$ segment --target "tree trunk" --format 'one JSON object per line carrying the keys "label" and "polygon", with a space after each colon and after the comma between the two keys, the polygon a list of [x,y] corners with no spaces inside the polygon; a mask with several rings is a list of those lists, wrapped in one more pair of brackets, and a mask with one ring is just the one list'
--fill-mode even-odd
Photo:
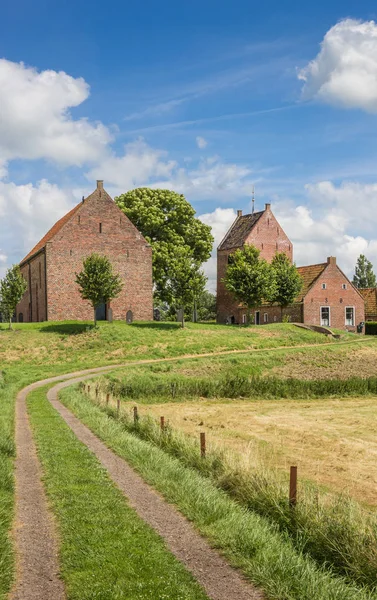
{"label": "tree trunk", "polygon": [[181,310],[182,310],[181,326],[183,328],[185,327],[184,314],[184,308],[183,306]]}
{"label": "tree trunk", "polygon": [[196,323],[197,323],[197,301],[195,297],[194,301],[194,305],[193,318],[193,322]]}
{"label": "tree trunk", "polygon": [[10,316],[9,319],[9,330],[12,330],[12,316]]}
{"label": "tree trunk", "polygon": [[95,329],[97,325],[96,312],[96,307],[94,307],[94,325]]}

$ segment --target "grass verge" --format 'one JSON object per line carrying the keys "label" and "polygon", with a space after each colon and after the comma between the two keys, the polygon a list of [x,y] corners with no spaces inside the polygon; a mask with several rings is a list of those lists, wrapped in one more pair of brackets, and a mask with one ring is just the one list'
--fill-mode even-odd
{"label": "grass verge", "polygon": [[13,551],[9,533],[13,517],[13,496],[14,492],[13,469],[13,462],[15,454],[15,450],[13,437],[14,423],[14,404],[15,390],[13,385],[6,388],[4,376],[0,373],[0,600],[5,599],[13,578]]}
{"label": "grass verge", "polygon": [[137,599],[164,600],[170,598],[181,600],[205,600],[207,596],[191,575],[167,549],[161,538],[137,516],[134,510],[129,507],[122,493],[115,487],[98,461],[92,454],[75,436],[46,399],[46,391],[41,388],[28,397],[28,407],[39,456],[43,466],[45,486],[56,518],[60,537],[60,554],[62,573],[69,600],[120,599],[132,600]]}
{"label": "grass verge", "polygon": [[329,569],[318,567],[314,561],[296,549],[287,534],[279,532],[277,527],[255,513],[247,510],[214,485],[210,480],[154,445],[126,431],[123,423],[115,421],[73,387],[62,391],[62,401],[111,448],[136,468],[144,478],[180,509],[213,544],[221,550],[232,564],[239,567],[256,584],[263,588],[268,598],[276,600],[370,600],[376,596],[363,587],[350,584]]}

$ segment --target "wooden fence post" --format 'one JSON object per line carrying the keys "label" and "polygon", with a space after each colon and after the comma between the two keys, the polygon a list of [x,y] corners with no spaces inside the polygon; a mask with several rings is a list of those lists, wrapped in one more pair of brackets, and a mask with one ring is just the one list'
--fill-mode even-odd
{"label": "wooden fence post", "polygon": [[106,395],[106,406],[110,405],[109,404],[110,395],[108,392]]}
{"label": "wooden fence post", "polygon": [[88,390],[88,393],[90,393],[90,385],[87,386]]}
{"label": "wooden fence post", "polygon": [[201,432],[200,435],[200,446],[201,456],[203,459],[206,455],[206,445],[205,432]]}
{"label": "wooden fence post", "polygon": [[161,431],[164,431],[165,429],[165,421],[164,416],[161,416],[160,419],[160,425]]}
{"label": "wooden fence post", "polygon": [[138,411],[138,407],[136,406],[134,406],[133,410],[134,420],[134,424],[135,426],[138,422],[139,418]]}
{"label": "wooden fence post", "polygon": [[294,508],[297,504],[297,466],[291,466],[290,469],[290,475],[289,496],[289,505]]}
{"label": "wooden fence post", "polygon": [[99,390],[98,386],[95,387],[95,392],[96,398],[98,398]]}

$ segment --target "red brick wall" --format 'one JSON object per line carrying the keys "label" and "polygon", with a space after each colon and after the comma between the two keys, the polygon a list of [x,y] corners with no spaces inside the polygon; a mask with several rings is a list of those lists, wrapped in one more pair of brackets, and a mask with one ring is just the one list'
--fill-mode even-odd
{"label": "red brick wall", "polygon": [[[246,240],[247,244],[256,246],[260,251],[260,256],[270,262],[273,258],[276,252],[285,252],[291,261],[293,260],[293,245],[280,226],[268,204],[265,210],[250,233]],[[240,312],[239,304],[230,293],[226,290],[222,280],[225,276],[229,256],[234,250],[218,250],[217,255],[217,321],[224,324],[229,317],[234,316],[237,323],[240,322]]]}
{"label": "red brick wall", "polygon": [[[330,327],[355,331],[358,323],[365,320],[365,305],[362,297],[337,266],[334,259],[330,259],[330,262],[315,284],[309,291],[304,300],[304,323],[316,325],[321,325],[320,310],[321,306],[330,306]],[[352,305],[355,309],[355,327],[346,326],[345,321],[345,308]],[[322,289],[322,283],[326,284],[326,289]],[[347,286],[346,290],[342,289],[343,283]]]}
{"label": "red brick wall", "polygon": [[23,298],[16,308],[16,320],[20,321],[20,314],[22,314],[24,323],[31,321],[36,322],[46,320],[46,289],[45,284],[46,280],[45,273],[45,253],[41,252],[20,268],[27,283],[28,287]]}
{"label": "red brick wall", "polygon": [[[121,276],[124,286],[120,296],[111,302],[114,319],[125,320],[128,310],[132,311],[134,320],[153,320],[152,249],[130,221],[101,187],[87,198],[71,218],[46,246],[48,312],[46,316],[45,304],[39,303],[39,319],[56,320],[93,320],[93,310],[89,302],[82,299],[74,276],[82,270],[84,258],[94,252],[105,255],[109,258],[115,271]],[[35,263],[39,262],[37,258],[31,260],[32,282],[33,294],[35,289]],[[26,322],[28,299],[24,298],[17,310],[23,311]],[[37,320],[36,304],[32,296],[33,311],[32,320]],[[28,264],[21,269],[28,272]]]}

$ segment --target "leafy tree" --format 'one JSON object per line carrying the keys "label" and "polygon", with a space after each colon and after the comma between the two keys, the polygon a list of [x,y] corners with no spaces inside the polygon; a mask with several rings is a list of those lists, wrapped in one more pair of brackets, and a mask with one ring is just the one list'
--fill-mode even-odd
{"label": "leafy tree", "polygon": [[206,278],[200,267],[200,263],[192,258],[191,252],[186,246],[181,247],[179,245],[176,249],[175,255],[170,265],[170,271],[169,278],[167,282],[168,289],[167,290],[169,297],[174,299],[173,303],[177,309],[181,309],[181,322],[183,328],[184,326],[184,309],[189,305],[193,306],[193,302],[199,290],[203,290],[206,282]]}
{"label": "leafy tree", "polygon": [[362,288],[377,287],[376,276],[373,271],[373,266],[371,262],[365,257],[362,253],[357,260],[357,263],[355,269],[355,274],[353,280],[353,284],[358,288]]}
{"label": "leafy tree", "polygon": [[103,303],[107,303],[119,295],[123,287],[120,276],[113,272],[112,264],[107,257],[93,253],[83,261],[83,270],[78,274],[76,274],[76,282],[79,286],[82,298],[90,301],[94,310],[94,325],[97,326],[96,314],[96,310],[99,305]]}
{"label": "leafy tree", "polygon": [[268,298],[269,302],[276,303],[281,307],[281,314],[284,308],[292,304],[302,289],[303,281],[297,270],[295,265],[291,263],[285,253],[276,253],[271,263],[271,267],[275,276],[275,286],[272,294]]}
{"label": "leafy tree", "polygon": [[170,294],[172,287],[169,283],[170,274],[176,266],[176,248],[185,248],[185,254],[190,251],[192,260],[200,265],[209,258],[214,241],[211,232],[211,228],[195,217],[195,211],[183,195],[169,190],[160,189],[138,188],[116,197],[115,202],[143,235],[153,248],[153,277],[155,289],[155,297],[161,302],[174,303],[174,299]]}
{"label": "leafy tree", "polygon": [[229,264],[223,281],[227,290],[233,294],[238,301],[246,305],[250,311],[255,308],[261,305],[265,299],[272,297],[275,293],[276,284],[274,271],[266,260],[259,258],[260,251],[252,245],[245,245],[243,249],[236,250],[229,258]]}
{"label": "leafy tree", "polygon": [[12,329],[12,319],[16,309],[17,304],[20,302],[27,289],[27,283],[22,274],[19,265],[15,265],[8,269],[4,277],[0,282],[0,309],[2,313],[9,322],[9,329]]}
{"label": "leafy tree", "polygon": [[208,321],[216,319],[216,296],[207,290],[203,290],[198,299],[198,317],[199,321]]}

